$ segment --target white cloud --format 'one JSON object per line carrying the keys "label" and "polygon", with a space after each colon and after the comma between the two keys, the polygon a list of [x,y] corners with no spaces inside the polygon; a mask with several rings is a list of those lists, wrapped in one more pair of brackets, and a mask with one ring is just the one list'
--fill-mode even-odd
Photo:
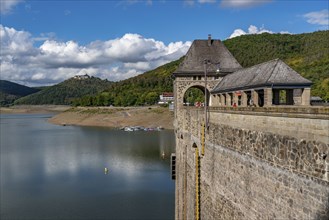
{"label": "white cloud", "polygon": [[246,35],[247,33],[241,29],[238,29],[234,30],[232,34],[231,34],[229,38],[232,38],[243,35]]}
{"label": "white cloud", "polygon": [[[95,41],[85,45],[80,45],[76,42],[72,41],[63,42],[50,39],[45,36],[43,41],[43,37],[34,37],[29,33],[25,31],[18,31],[12,28],[0,26],[1,48],[0,66],[1,68],[1,78],[19,83],[23,82],[28,85],[45,84],[52,84],[57,83],[78,74],[87,74],[111,80],[122,80],[137,75],[166,63],[177,59],[186,54],[192,42],[173,42],[166,45],[162,42],[151,38],[146,38],[137,34],[128,33],[120,38],[112,39],[105,41]],[[39,41],[39,47],[34,46],[36,41]]]}
{"label": "white cloud", "polygon": [[1,43],[0,41],[2,55],[6,55],[14,53],[15,54],[29,53],[33,51],[34,51],[33,44],[31,40],[31,35],[27,32],[21,31],[17,31],[13,28],[3,27],[0,23],[0,35]]}
{"label": "white cloud", "polygon": [[[259,28],[255,27],[257,26],[251,25],[250,25],[248,29],[248,32],[243,31],[245,30],[239,29],[235,29],[232,34],[231,34],[229,38],[232,38],[237,37],[243,35],[254,34],[271,33],[271,34],[275,32],[265,29],[263,26]],[[282,31],[279,33],[284,34],[292,34],[287,31]]]}
{"label": "white cloud", "polygon": [[23,1],[21,0],[1,0],[0,3],[0,12],[1,14],[5,14],[10,13],[13,7],[19,3]]}
{"label": "white cloud", "polygon": [[318,25],[322,25],[327,26],[328,29],[329,23],[329,13],[328,9],[324,9],[324,10],[312,12],[308,13],[303,15],[304,18],[306,18],[308,23]]}
{"label": "white cloud", "polygon": [[250,7],[266,3],[271,2],[271,0],[223,0],[221,1],[221,5],[222,7],[239,8],[243,8]]}

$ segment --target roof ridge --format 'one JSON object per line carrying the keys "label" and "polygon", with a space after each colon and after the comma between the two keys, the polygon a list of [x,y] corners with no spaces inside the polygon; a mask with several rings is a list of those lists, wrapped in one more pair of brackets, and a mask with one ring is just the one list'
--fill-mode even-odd
{"label": "roof ridge", "polygon": [[273,69],[272,68],[272,72],[269,74],[268,79],[265,81],[267,84],[272,75],[280,60],[281,59],[277,58],[270,61],[276,61],[276,63]]}

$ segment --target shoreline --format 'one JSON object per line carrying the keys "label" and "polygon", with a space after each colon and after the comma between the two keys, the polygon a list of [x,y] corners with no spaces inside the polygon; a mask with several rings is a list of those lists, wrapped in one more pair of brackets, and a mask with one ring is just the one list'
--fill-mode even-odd
{"label": "shoreline", "polygon": [[119,128],[131,126],[140,126],[152,128],[161,127],[165,129],[173,130],[174,113],[167,108],[157,106],[139,107],[76,107],[52,105],[19,105],[21,106],[5,107],[0,107],[0,114],[44,114],[51,113],[56,114],[48,120],[49,123],[66,126],[65,125],[89,126],[100,127]]}
{"label": "shoreline", "polygon": [[7,107],[0,107],[0,114],[28,114],[55,113],[60,113],[65,111],[71,108],[71,106],[57,105],[15,105],[17,106]]}
{"label": "shoreline", "polygon": [[50,123],[64,126],[68,125],[89,126],[119,128],[130,126],[157,127],[161,127],[165,129],[173,130],[174,129],[173,125],[174,115],[168,108],[164,108],[156,106],[151,106],[149,107],[80,107],[70,108],[60,113],[55,115],[47,121]]}

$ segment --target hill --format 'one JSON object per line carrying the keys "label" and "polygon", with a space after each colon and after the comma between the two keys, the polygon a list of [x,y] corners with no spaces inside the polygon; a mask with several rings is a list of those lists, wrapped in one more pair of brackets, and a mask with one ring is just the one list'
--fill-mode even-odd
{"label": "hill", "polygon": [[27,87],[27,86],[22,85],[8,81],[4,80],[0,80],[0,106],[7,106],[12,104],[16,99],[35,93],[39,91],[39,89]]}
{"label": "hill", "polygon": [[[312,86],[312,96],[319,96],[325,100],[329,100],[329,31],[317,31],[319,32],[292,35],[288,34],[272,34],[266,33],[255,35],[246,35],[222,41],[243,67],[248,67],[277,58],[281,59],[289,65],[304,77],[311,80],[314,84]],[[93,101],[85,102],[85,98],[75,100],[74,104],[78,106],[104,106],[108,105],[121,106],[137,106],[146,104],[155,104],[161,92],[168,92],[173,91],[173,81],[171,75],[182,61],[184,57],[132,78],[118,82],[112,84],[109,89],[91,98]],[[199,97],[195,97],[202,99],[202,92],[193,90],[192,93]]]}
{"label": "hill", "polygon": [[246,35],[230,39],[224,41],[225,46],[229,49],[234,56],[240,63],[244,67],[249,67],[272,59],[279,58],[286,62],[290,66],[304,77],[312,81],[312,96],[320,96],[322,99],[329,100],[329,31],[319,31],[317,32],[293,35],[285,34],[273,34],[265,33],[257,35]]}
{"label": "hill", "polygon": [[105,89],[108,88],[111,82],[94,77],[89,77],[87,78],[71,78],[63,82],[56,85],[44,88],[40,91],[31,95],[19,99],[14,103],[19,105],[23,104],[32,105],[41,105],[45,104],[64,105],[70,105],[74,99],[84,96],[94,96]]}
{"label": "hill", "polygon": [[119,106],[141,106],[146,104],[149,105],[157,103],[160,94],[164,92],[168,92],[173,91],[173,80],[171,75],[175,71],[179,64],[183,59],[182,57],[181,59],[174,61],[142,74],[122,81],[111,84],[110,87],[105,90],[101,93],[89,100],[85,97],[83,97],[74,101],[74,106],[106,106],[110,105]]}

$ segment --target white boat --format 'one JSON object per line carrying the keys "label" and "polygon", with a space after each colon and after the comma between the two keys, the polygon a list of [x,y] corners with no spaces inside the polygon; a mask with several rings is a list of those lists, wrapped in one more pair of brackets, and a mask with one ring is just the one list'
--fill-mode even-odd
{"label": "white boat", "polygon": [[133,128],[129,127],[125,127],[124,130],[125,131],[134,131]]}

